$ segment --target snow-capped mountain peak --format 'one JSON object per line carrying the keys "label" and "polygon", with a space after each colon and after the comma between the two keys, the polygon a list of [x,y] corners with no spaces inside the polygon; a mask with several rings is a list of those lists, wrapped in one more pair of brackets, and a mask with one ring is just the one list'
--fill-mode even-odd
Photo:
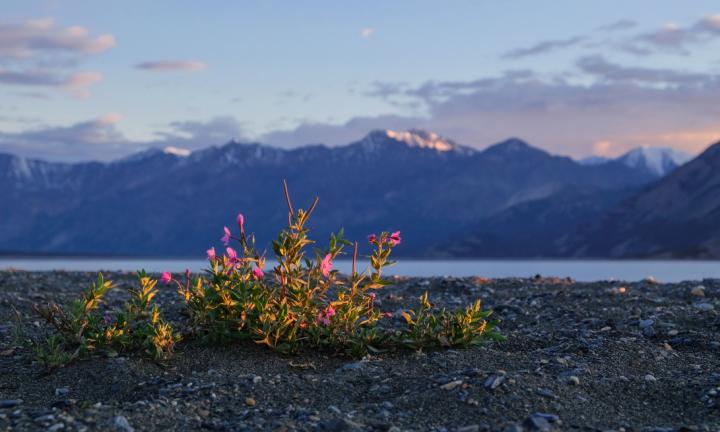
{"label": "snow-capped mountain peak", "polygon": [[191,155],[192,151],[188,149],[176,147],[174,146],[168,146],[163,149],[163,153],[181,157],[187,157]]}
{"label": "snow-capped mountain peak", "polygon": [[616,160],[630,167],[647,169],[654,174],[662,177],[693,158],[692,156],[684,152],[669,148],[644,146],[631,150],[618,158]]}
{"label": "snow-capped mountain peak", "polygon": [[471,153],[475,151],[470,148],[462,146],[433,132],[416,129],[412,129],[405,131],[397,131],[386,129],[384,130],[374,130],[361,140],[361,144],[367,149],[376,149],[381,148],[389,142],[396,142],[404,144],[409,147],[431,150],[443,153],[445,152],[458,151],[464,153]]}
{"label": "snow-capped mountain peak", "polygon": [[645,170],[658,177],[665,176],[678,167],[684,164],[694,157],[690,154],[671,148],[646,146],[635,148],[614,159],[601,156],[592,156],[578,160],[578,163],[588,166],[592,166],[601,165],[612,161],[616,161],[634,169]]}

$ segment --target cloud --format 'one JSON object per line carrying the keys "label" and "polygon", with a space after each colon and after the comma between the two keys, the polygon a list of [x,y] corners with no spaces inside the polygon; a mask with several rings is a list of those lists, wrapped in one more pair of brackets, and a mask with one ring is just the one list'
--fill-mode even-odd
{"label": "cloud", "polygon": [[168,126],[170,130],[156,133],[161,139],[146,144],[149,146],[156,147],[165,145],[168,143],[173,143],[172,145],[193,150],[214,145],[225,143],[233,139],[240,140],[244,140],[245,138],[241,123],[231,116],[219,116],[206,121],[202,121],[192,120],[171,122]]}
{"label": "cloud", "polygon": [[680,71],[672,69],[662,68],[630,67],[612,63],[606,60],[603,56],[597,55],[580,58],[577,62],[579,69],[586,73],[594,76],[605,82],[646,84],[667,85],[675,86],[680,85],[700,85],[708,81],[717,82],[717,77],[709,74]]}
{"label": "cloud", "polygon": [[626,19],[622,19],[599,27],[598,26],[597,31],[606,32],[616,32],[628,30],[637,27],[638,23],[632,20]]}
{"label": "cloud", "polygon": [[709,15],[698,20],[689,26],[683,27],[673,23],[669,23],[657,30],[637,35],[626,42],[623,46],[630,52],[634,50],[639,53],[659,51],[687,55],[691,46],[709,41],[720,36],[720,15]]}
{"label": "cloud", "polygon": [[102,79],[102,75],[96,72],[79,72],[64,76],[55,72],[44,70],[32,70],[28,71],[14,70],[9,70],[0,68],[0,84],[39,87],[51,87],[60,88],[66,90],[77,97],[84,98],[90,96],[89,87]]}
{"label": "cloud", "polygon": [[22,59],[29,58],[41,53],[97,54],[107,50],[115,45],[115,39],[110,33],[97,36],[91,36],[88,30],[80,26],[74,26],[62,28],[56,27],[54,18],[45,18],[36,20],[29,20],[22,23],[16,23],[0,22],[0,56]]}
{"label": "cloud", "polygon": [[90,95],[89,87],[103,78],[99,72],[83,71],[69,72],[68,68],[76,67],[82,57],[102,53],[116,44],[112,35],[91,36],[88,30],[80,26],[56,27],[54,18],[45,18],[17,23],[0,22],[0,84],[9,85],[43,87],[62,89],[79,98],[85,98]]}
{"label": "cloud", "polygon": [[371,129],[384,128],[395,129],[420,128],[432,130],[462,143],[480,148],[513,136],[520,136],[532,144],[555,153],[581,157],[592,153],[619,154],[639,145],[668,145],[690,152],[698,152],[720,137],[717,120],[720,116],[720,82],[716,76],[669,70],[619,66],[599,57],[578,61],[584,76],[573,81],[559,75],[543,79],[530,71],[509,71],[498,76],[466,81],[429,81],[418,86],[396,83],[389,85],[380,84],[366,94],[385,99],[416,101],[424,106],[424,115],[390,115],[354,118],[342,124],[305,123],[293,129],[266,134],[261,140],[277,145],[291,146],[311,142],[315,143],[340,144],[359,139]]}
{"label": "cloud", "polygon": [[122,115],[115,113],[108,113],[97,118],[65,126],[44,126],[13,133],[0,132],[0,151],[18,155],[49,160],[71,162],[92,160],[109,161],[125,157],[138,152],[156,148],[174,147],[179,152],[196,150],[214,145],[221,145],[232,139],[245,140],[238,121],[230,117],[217,117],[205,122],[201,121],[179,121],[168,124],[166,131],[158,133],[156,139],[141,141],[128,139],[119,129],[118,124],[122,119]]}
{"label": "cloud", "polygon": [[134,66],[137,69],[162,72],[183,71],[198,71],[207,68],[206,64],[199,61],[177,60],[162,60],[158,61],[150,61],[139,63]]}
{"label": "cloud", "polygon": [[375,34],[376,30],[376,29],[372,27],[369,27],[361,29],[360,34],[361,37],[365,38],[369,38],[373,36]]}
{"label": "cloud", "polygon": [[14,133],[0,132],[0,150],[19,155],[53,160],[72,161],[83,159],[107,160],[125,155],[138,146],[125,138],[115,125],[120,118],[119,114],[111,113],[95,119],[81,122],[67,126],[47,126]]}
{"label": "cloud", "polygon": [[577,36],[568,39],[552,40],[542,41],[529,47],[515,49],[505,53],[500,57],[508,59],[515,59],[542,54],[577,45],[589,39],[585,36]]}

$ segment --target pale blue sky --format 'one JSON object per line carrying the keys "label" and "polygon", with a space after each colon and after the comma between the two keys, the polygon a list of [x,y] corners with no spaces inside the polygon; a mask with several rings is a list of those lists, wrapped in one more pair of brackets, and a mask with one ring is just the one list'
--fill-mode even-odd
{"label": "pale blue sky", "polygon": [[[154,145],[179,144],[194,148],[219,144],[234,137],[285,146],[311,142],[338,144],[361,138],[370,128],[429,128],[463,143],[481,148],[511,135],[551,151],[576,156],[619,153],[636,145],[672,146],[696,152],[720,136],[720,118],[713,102],[720,93],[715,75],[720,67],[720,20],[710,18],[720,12],[718,2],[655,0],[585,2],[573,1],[374,1],[352,2],[326,1],[52,1],[4,0],[0,20],[0,150],[55,159],[113,158]],[[76,31],[67,43],[68,27],[82,26],[88,34]],[[68,82],[78,73],[93,73],[73,85]],[[157,62],[174,62],[161,71]],[[28,20],[45,20],[43,25],[27,24]],[[22,78],[37,75],[41,83]]]}

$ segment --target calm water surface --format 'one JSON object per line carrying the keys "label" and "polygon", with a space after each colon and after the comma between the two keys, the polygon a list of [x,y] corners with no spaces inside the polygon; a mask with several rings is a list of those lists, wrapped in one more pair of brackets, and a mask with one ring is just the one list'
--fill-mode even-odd
{"label": "calm water surface", "polygon": [[[700,280],[706,278],[720,278],[720,261],[617,261],[595,260],[408,260],[400,260],[400,262],[387,270],[389,274],[408,276],[480,276],[492,278],[505,277],[526,277],[538,274],[545,276],[569,277],[581,281],[613,279],[632,281],[640,280],[650,276],[665,282],[675,282],[683,280]],[[198,259],[72,258],[19,258],[5,257],[0,259],[0,269],[11,268],[36,271],[61,270],[74,271],[134,271],[141,268],[151,272],[171,271],[180,272],[187,268],[196,273],[207,267],[207,261]],[[343,272],[350,272],[350,261],[336,261],[336,268]],[[273,261],[268,261],[268,269],[274,265]]]}

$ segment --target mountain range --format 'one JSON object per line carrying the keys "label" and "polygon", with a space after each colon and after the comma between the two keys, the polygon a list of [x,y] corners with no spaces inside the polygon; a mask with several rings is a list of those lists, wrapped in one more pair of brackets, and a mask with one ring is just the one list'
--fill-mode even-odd
{"label": "mountain range", "polygon": [[[310,225],[321,245],[329,233],[343,227],[349,239],[364,239],[369,232],[401,229],[404,243],[398,252],[406,256],[530,257],[553,256],[694,256],[720,253],[720,249],[709,246],[694,250],[669,238],[666,244],[644,232],[648,209],[659,199],[670,199],[663,190],[685,194],[682,201],[673,201],[672,221],[657,222],[659,227],[683,227],[689,215],[682,210],[683,205],[697,206],[700,200],[712,201],[711,188],[720,178],[705,166],[688,172],[688,168],[705,159],[712,148],[684,166],[685,156],[668,149],[640,149],[613,160],[577,161],[540,150],[515,137],[481,150],[460,145],[431,132],[376,130],[357,142],[337,147],[314,145],[285,150],[256,143],[230,143],[193,152],[178,148],[154,149],[112,162],[57,163],[0,154],[0,229],[0,251],[7,254],[78,254],[168,256],[200,256],[208,246],[218,246],[223,226],[232,226],[235,213],[242,212],[259,245],[266,246],[287,220],[281,181],[287,178],[296,206],[308,205],[316,194],[321,199]],[[697,211],[691,222],[700,234],[712,224],[697,222],[713,215],[713,203],[706,203],[706,212]],[[622,236],[640,232],[630,247],[622,247]],[[627,224],[613,223],[613,214],[627,218]],[[693,182],[674,179],[688,175]],[[656,213],[667,215],[663,206]]]}

